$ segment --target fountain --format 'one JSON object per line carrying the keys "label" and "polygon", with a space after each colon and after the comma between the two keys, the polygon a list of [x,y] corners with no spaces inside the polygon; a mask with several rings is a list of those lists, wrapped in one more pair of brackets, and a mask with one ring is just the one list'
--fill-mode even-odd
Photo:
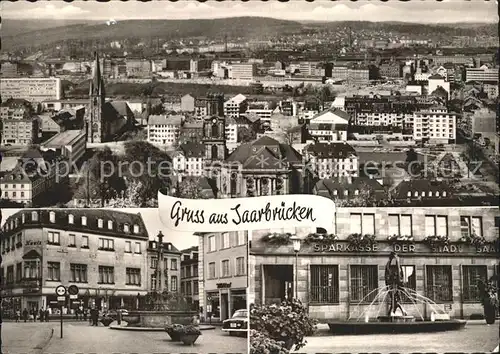
{"label": "fountain", "polygon": [[[353,313],[347,321],[329,322],[330,331],[337,334],[362,334],[385,333],[404,333],[431,332],[457,330],[465,327],[466,321],[450,319],[449,315],[432,300],[418,293],[414,290],[404,286],[404,276],[397,253],[392,251],[385,268],[385,286],[377,288],[366,295],[354,308],[358,315],[353,320]],[[403,307],[403,298],[408,299],[410,304],[414,309],[419,318],[409,315]],[[432,310],[430,319],[425,319],[418,306],[424,305]],[[383,305],[390,305],[386,315],[380,315]],[[365,300],[375,293],[377,292],[370,304],[365,307]],[[366,307],[360,313],[359,308]]]}

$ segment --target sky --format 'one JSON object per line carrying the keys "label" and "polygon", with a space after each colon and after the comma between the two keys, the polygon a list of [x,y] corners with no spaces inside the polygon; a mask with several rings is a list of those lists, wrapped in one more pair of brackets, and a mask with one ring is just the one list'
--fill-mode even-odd
{"label": "sky", "polygon": [[[155,208],[145,208],[141,209],[130,208],[128,209],[113,209],[134,214],[140,213],[146,226],[151,241],[152,240],[156,240],[156,236],[160,230],[165,235],[164,240],[166,242],[171,242],[174,246],[180,250],[199,245],[198,244],[198,236],[194,236],[192,233],[188,233],[172,231],[164,227],[160,219],[159,209]],[[2,209],[2,226],[7,218],[21,209]]]}
{"label": "sky", "polygon": [[344,0],[333,1],[319,0],[308,2],[301,0],[292,0],[282,3],[275,0],[264,2],[258,0],[245,2],[237,1],[225,1],[221,2],[209,1],[202,3],[191,0],[183,0],[176,2],[155,0],[148,2],[131,1],[123,2],[116,0],[105,3],[75,1],[71,3],[44,0],[33,2],[22,1],[16,2],[0,2],[2,17],[9,19],[59,19],[86,20],[163,19],[201,19],[246,16],[258,16],[301,21],[395,21],[429,23],[478,22],[498,22],[497,0],[444,0],[440,2],[433,0],[413,0],[408,2],[396,1],[362,0],[355,2]]}

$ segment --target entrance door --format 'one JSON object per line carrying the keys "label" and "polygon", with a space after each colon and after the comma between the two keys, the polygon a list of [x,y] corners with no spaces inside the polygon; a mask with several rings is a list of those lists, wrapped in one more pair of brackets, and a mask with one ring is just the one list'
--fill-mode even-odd
{"label": "entrance door", "polygon": [[264,282],[264,303],[267,304],[278,303],[285,300],[291,300],[294,294],[293,269],[293,265],[264,265],[264,270],[263,274]]}
{"label": "entrance door", "polygon": [[229,307],[228,294],[221,294],[220,314],[220,321],[222,321],[229,318]]}

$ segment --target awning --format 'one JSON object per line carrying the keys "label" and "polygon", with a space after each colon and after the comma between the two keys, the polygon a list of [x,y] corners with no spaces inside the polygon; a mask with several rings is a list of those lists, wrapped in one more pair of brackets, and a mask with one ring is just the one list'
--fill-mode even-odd
{"label": "awning", "polygon": [[22,258],[25,259],[40,259],[43,257],[35,250],[31,250],[24,254]]}

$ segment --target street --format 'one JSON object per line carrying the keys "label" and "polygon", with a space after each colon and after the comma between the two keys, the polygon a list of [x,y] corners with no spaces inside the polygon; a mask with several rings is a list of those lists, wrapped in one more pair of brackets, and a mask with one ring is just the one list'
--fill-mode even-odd
{"label": "street", "polygon": [[[139,332],[112,330],[103,326],[97,327],[89,326],[88,322],[69,322],[64,324],[63,331],[63,339],[60,338],[60,328],[58,322],[40,323],[26,323],[4,322],[3,327],[3,354],[43,354],[66,353],[91,353],[95,354],[128,353],[150,354],[155,353],[247,353],[247,338],[232,336],[223,332],[218,328],[211,330],[204,330],[201,335],[193,346],[186,346],[181,343],[172,342],[165,332]],[[54,330],[52,337],[50,339],[50,331]]]}
{"label": "street", "polygon": [[344,353],[359,353],[363,352],[384,353],[409,353],[422,352],[433,353],[459,352],[468,353],[479,352],[488,353],[493,351],[499,345],[498,328],[498,324],[486,325],[483,320],[481,323],[474,322],[468,323],[463,330],[444,332],[412,334],[377,335],[332,335],[328,333],[326,328],[320,327],[318,335],[313,337],[306,338],[307,342],[306,346],[295,353],[325,353],[329,352]]}

